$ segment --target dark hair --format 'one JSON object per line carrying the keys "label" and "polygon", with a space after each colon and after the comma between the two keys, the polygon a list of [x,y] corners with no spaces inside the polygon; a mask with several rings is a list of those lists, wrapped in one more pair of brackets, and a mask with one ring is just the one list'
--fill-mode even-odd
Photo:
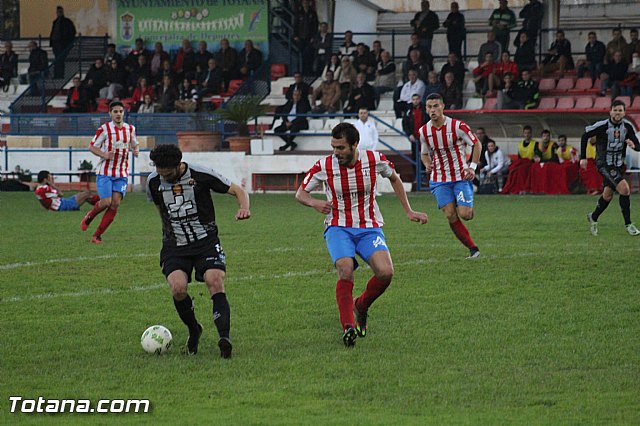
{"label": "dark hair", "polygon": [[532,127],[530,125],[526,125],[523,128],[523,132],[524,130],[528,130],[532,131]]}
{"label": "dark hair", "polygon": [[631,28],[630,31],[630,33],[638,33],[638,29],[634,28]]}
{"label": "dark hair", "polygon": [[139,43],[144,43],[144,40],[141,38],[137,38],[135,39],[135,43],[141,42]]}
{"label": "dark hair", "polygon": [[543,129],[541,133],[541,135],[548,134],[550,135],[551,134],[550,130],[546,129]]}
{"label": "dark hair", "polygon": [[611,105],[611,109],[612,109],[617,106],[622,106],[626,111],[626,104],[621,100],[614,100]]}
{"label": "dark hair", "polygon": [[171,167],[177,167],[180,163],[182,159],[182,153],[177,145],[169,144],[161,144],[154,148],[150,153],[150,159],[156,167],[166,168]]}
{"label": "dark hair", "polygon": [[596,33],[594,31],[590,31],[588,34],[588,36],[592,36],[590,35],[596,36]]}
{"label": "dark hair", "polygon": [[114,43],[110,43],[106,46],[109,48],[114,48],[115,50],[116,46]]}
{"label": "dark hair", "polygon": [[486,132],[485,128],[483,127],[477,127],[476,131],[477,130],[481,130]]}
{"label": "dark hair", "polygon": [[43,181],[49,177],[50,173],[48,170],[43,170],[38,173],[37,178],[38,183],[42,183]]}
{"label": "dark hair", "polygon": [[558,139],[567,139],[567,136],[564,134],[560,134],[558,137]]}
{"label": "dark hair", "polygon": [[442,97],[439,93],[435,92],[430,94],[429,94],[426,99],[426,101],[433,100],[438,100],[442,102],[443,102],[443,98]]}
{"label": "dark hair", "polygon": [[346,138],[347,142],[351,147],[359,142],[359,131],[350,123],[343,122],[336,125],[332,130],[332,138],[337,139],[341,139]]}
{"label": "dark hair", "polygon": [[503,76],[503,78],[508,76],[513,77],[513,74],[510,72],[505,72]]}
{"label": "dark hair", "polygon": [[113,101],[109,104],[109,112],[111,112],[115,107],[120,106],[124,109],[124,105],[121,101],[117,100]]}
{"label": "dark hair", "polygon": [[565,34],[564,30],[558,29],[556,32],[556,34],[560,34],[565,35]]}

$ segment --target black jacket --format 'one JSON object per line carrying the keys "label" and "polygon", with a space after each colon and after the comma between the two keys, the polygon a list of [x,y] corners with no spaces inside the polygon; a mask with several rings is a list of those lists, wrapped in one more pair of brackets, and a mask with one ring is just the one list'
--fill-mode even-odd
{"label": "black jacket", "polygon": [[[292,99],[285,104],[277,108],[277,116],[281,118],[285,121],[288,121],[288,115],[293,107],[294,103]],[[296,107],[296,114],[307,114],[311,112],[311,107],[307,98],[303,96],[298,103]],[[296,117],[292,122],[300,123],[303,127],[308,128],[308,124],[307,117]]]}
{"label": "black jacket", "polygon": [[46,71],[48,67],[48,57],[47,52],[40,48],[41,47],[37,47],[31,51],[29,57],[29,63],[28,74],[34,74],[42,71]]}
{"label": "black jacket", "polygon": [[76,29],[73,23],[69,18],[63,16],[53,21],[50,36],[50,46],[55,50],[64,49],[72,43],[75,37]]}

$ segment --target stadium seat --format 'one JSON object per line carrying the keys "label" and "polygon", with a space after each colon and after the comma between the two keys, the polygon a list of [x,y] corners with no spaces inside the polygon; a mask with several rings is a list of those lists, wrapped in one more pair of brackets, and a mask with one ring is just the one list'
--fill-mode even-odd
{"label": "stadium seat", "polygon": [[555,90],[561,92],[565,92],[574,88],[574,79],[570,77],[564,77],[559,80],[556,86]]}
{"label": "stadium seat", "polygon": [[581,92],[590,90],[593,86],[593,83],[590,77],[587,77],[583,78],[578,78],[575,83],[575,87],[569,91],[573,92]]}
{"label": "stadium seat", "polygon": [[389,98],[383,98],[382,100],[381,98],[377,108],[378,111],[393,111],[393,99]]}
{"label": "stadium seat", "polygon": [[483,101],[482,98],[471,98],[466,101],[465,108],[465,110],[477,110],[482,109],[483,105]]}
{"label": "stadium seat", "polygon": [[593,108],[593,97],[587,96],[576,97],[576,102],[574,108],[577,109],[589,109]]}
{"label": "stadium seat", "polygon": [[397,130],[402,131],[403,131],[403,122],[402,124],[403,119],[402,118],[398,118],[394,121],[393,125]]}
{"label": "stadium seat", "polygon": [[269,130],[265,131],[265,133],[274,133],[274,129],[280,126],[283,122],[283,120],[279,118],[278,120],[277,118]]}
{"label": "stadium seat", "polygon": [[556,109],[561,109],[566,110],[575,108],[574,107],[574,99],[571,97],[560,97],[557,102]]}
{"label": "stadium seat", "polygon": [[324,124],[324,129],[328,130],[332,130],[336,125],[340,123],[340,120],[335,118],[330,118],[332,119],[327,119]]}
{"label": "stadium seat", "polygon": [[640,110],[640,96],[636,96],[633,101],[629,108],[629,109],[634,110]]}
{"label": "stadium seat", "polygon": [[497,99],[496,97],[490,97],[492,98],[487,98],[484,103],[483,109],[487,110],[491,110],[496,109]]}
{"label": "stadium seat", "polygon": [[279,63],[275,63],[271,65],[271,80],[273,81],[278,79],[279,78],[286,76],[286,68],[285,64]]}
{"label": "stadium seat", "polygon": [[608,97],[596,97],[595,100],[593,107],[595,109],[605,110],[609,110],[611,106],[611,102],[612,100]]}
{"label": "stadium seat", "polygon": [[310,119],[308,120],[309,124],[309,130],[320,131],[323,129],[324,125],[324,121],[320,118],[318,119]]}
{"label": "stadium seat", "polygon": [[240,79],[236,79],[238,80],[230,80],[228,89],[227,93],[222,94],[222,96],[230,96],[232,95],[243,85],[244,81]]}
{"label": "stadium seat", "polygon": [[631,104],[632,104],[631,99],[629,96],[619,96],[614,100],[619,100],[623,102],[628,109]]}
{"label": "stadium seat", "polygon": [[538,108],[539,109],[554,109],[556,106],[556,98],[554,97],[542,97],[540,101]]}
{"label": "stadium seat", "polygon": [[539,91],[542,92],[549,92],[555,89],[556,87],[556,83],[555,79],[551,78],[544,78],[540,80],[539,85]]}

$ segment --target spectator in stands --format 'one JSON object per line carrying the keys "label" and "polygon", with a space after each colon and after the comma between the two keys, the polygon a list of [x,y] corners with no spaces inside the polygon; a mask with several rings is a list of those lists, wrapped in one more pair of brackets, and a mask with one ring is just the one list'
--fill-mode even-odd
{"label": "spectator in stands", "polygon": [[431,49],[434,32],[440,27],[439,18],[434,12],[430,10],[430,5],[429,1],[422,0],[421,5],[421,12],[416,13],[410,23],[410,24],[414,31],[418,36],[421,49],[425,51],[425,53],[431,54]]}
{"label": "spectator in stands", "polygon": [[454,76],[452,72],[447,72],[445,75],[445,82],[440,91],[445,107],[445,109],[449,110],[454,109],[462,109],[463,96],[462,95],[462,90],[455,80]]}
{"label": "spectator in stands", "polygon": [[46,75],[48,67],[48,55],[43,49],[39,47],[35,41],[29,41],[28,46],[30,51],[28,73],[28,79],[31,91],[31,95],[40,95],[44,89],[44,79]]}
{"label": "spectator in stands", "polygon": [[198,82],[200,87],[199,94],[199,98],[202,99],[206,96],[220,95],[223,83],[222,71],[215,59],[212,55],[207,64],[207,69],[199,73]]}
{"label": "spectator in stands", "polygon": [[514,59],[520,71],[526,70],[531,71],[535,70],[537,66],[535,47],[535,39],[530,39],[526,32],[520,32],[514,43],[516,47],[516,51],[514,55]]}
{"label": "spectator in stands", "polygon": [[556,150],[556,155],[558,159],[559,163],[569,162],[573,163],[577,163],[579,160],[579,156],[576,149],[567,143],[567,136],[563,134],[558,136],[558,146]]}
{"label": "spectator in stands", "polygon": [[356,49],[356,54],[353,59],[352,64],[355,69],[357,73],[362,72],[367,73],[370,67],[374,67],[374,60],[370,54],[367,46],[363,43],[358,43]]}
{"label": "spectator in stands", "polygon": [[139,62],[138,59],[141,55],[147,57],[148,53],[145,48],[144,42],[142,38],[136,38],[134,49],[129,52],[124,61],[124,67],[128,73],[137,67]]}
{"label": "spectator in stands", "polygon": [[353,41],[353,34],[351,30],[347,30],[344,35],[345,41],[339,48],[341,58],[345,56],[351,57],[355,56],[356,52],[357,45]]}
{"label": "spectator in stands", "polygon": [[630,31],[630,40],[625,51],[623,55],[626,61],[630,63],[635,52],[640,53],[640,41],[638,37],[638,30],[633,27]]}
{"label": "spectator in stands", "polygon": [[175,108],[177,112],[184,112],[191,113],[196,111],[198,102],[198,93],[196,88],[192,84],[190,79],[184,78],[180,87],[178,94],[178,98],[175,102]]}
{"label": "spectator in stands", "polygon": [[141,104],[144,103],[144,97],[147,95],[151,96],[152,99],[155,99],[155,92],[152,85],[151,87],[148,83],[148,78],[141,76],[138,80],[137,84],[134,90],[132,96],[133,104],[131,108],[132,112],[136,112]]}
{"label": "spectator in stands", "polygon": [[441,83],[444,83],[444,77],[448,71],[454,74],[454,79],[458,85],[458,86],[462,88],[464,83],[464,78],[466,71],[464,65],[456,54],[452,52],[448,54],[448,60],[443,66],[440,72],[440,79]]}
{"label": "spectator in stands", "polygon": [[54,78],[59,79],[64,78],[65,62],[68,50],[73,43],[76,33],[76,29],[74,23],[68,18],[64,16],[64,10],[62,6],[57,6],[56,11],[56,18],[53,22],[49,38],[50,46],[52,48],[55,59],[54,62]]}
{"label": "spectator in stands", "polygon": [[341,102],[344,103],[348,98],[350,94],[352,86],[355,84],[357,73],[355,69],[352,65],[349,56],[343,56],[341,60],[341,73],[338,81],[340,85],[341,93]]}
{"label": "spectator in stands", "polygon": [[17,68],[18,60],[18,56],[13,50],[13,44],[9,41],[4,42],[5,51],[0,57],[0,86],[4,92],[7,92],[10,85],[11,79],[17,78],[18,74]]}
{"label": "spectator in stands", "polygon": [[523,29],[531,40],[536,40],[541,29],[544,12],[542,3],[538,0],[529,0],[529,4],[525,5],[519,14],[519,17],[523,19]]}
{"label": "spectator in stands", "polygon": [[632,82],[632,91],[635,86],[636,88],[640,87],[640,52],[634,52],[632,56],[632,61],[629,66],[628,71],[627,77],[626,81]]}
{"label": "spectator in stands", "polygon": [[545,58],[540,66],[540,72],[543,77],[547,74],[551,73],[557,70],[559,71],[559,77],[563,79],[565,70],[570,70],[574,68],[574,64],[571,49],[571,44],[569,40],[565,38],[565,34],[563,30],[558,30],[556,33],[556,40],[551,45]]}
{"label": "spectator in stands", "polygon": [[504,182],[510,163],[509,157],[507,156],[500,150],[495,141],[489,140],[487,144],[487,148],[484,154],[484,165],[480,170],[479,180],[482,184],[495,179],[498,193],[502,192]]}
{"label": "spectator in stands", "polygon": [[[307,98],[300,90],[293,90],[292,97],[285,105],[278,107],[277,116],[283,119],[282,124],[274,129],[274,132],[280,136],[284,141],[285,145],[279,147],[279,151],[284,151],[290,147],[292,152],[298,145],[294,142],[296,135],[291,135],[309,128],[307,117],[303,116],[300,117],[296,114],[307,114],[311,111],[311,107]],[[290,134],[286,135],[288,131]]]}
{"label": "spectator in stands", "polygon": [[333,42],[333,35],[328,32],[329,27],[327,22],[321,22],[319,25],[319,30],[311,41],[311,44],[315,50],[315,57],[313,65],[313,69],[314,75],[319,75],[328,63],[331,55]]}
{"label": "spectator in stands", "polygon": [[481,155],[478,166],[481,169],[488,164],[485,161],[485,154],[487,150],[488,143],[493,140],[487,135],[484,127],[478,127],[475,133],[477,137],[481,144],[482,149],[481,151]]}
{"label": "spectator in stands", "polygon": [[420,100],[424,97],[425,91],[425,83],[417,77],[417,72],[414,70],[409,70],[408,75],[408,80],[401,88],[397,88],[394,94],[394,109],[396,118],[400,118],[411,108],[413,95],[418,95]]}
{"label": "spectator in stands", "polygon": [[[428,71],[433,69],[433,57],[430,52],[426,51],[420,44],[418,35],[415,33],[410,36],[411,42],[408,48],[407,55],[406,54],[407,61],[411,61],[411,50],[419,50],[419,57],[422,62],[427,65]],[[406,82],[406,70],[404,70],[405,73],[404,78],[404,82]]]}
{"label": "spectator in stands", "polygon": [[113,59],[117,60],[119,64],[123,64],[123,57],[116,50],[116,45],[113,43],[108,43],[106,52],[104,56],[104,63],[108,70],[110,68],[111,62]]}
{"label": "spectator in stands", "polygon": [[376,76],[374,82],[374,88],[376,92],[376,100],[379,100],[381,94],[394,90],[397,83],[395,74],[396,70],[396,65],[391,59],[391,53],[388,51],[383,51],[381,55],[381,62],[378,63],[377,67]]}
{"label": "spectator in stands", "polygon": [[201,40],[198,45],[198,50],[195,54],[196,73],[200,73],[204,72],[208,69],[209,65],[209,61],[214,55],[207,50],[207,43],[203,40]]}
{"label": "spectator in stands", "polygon": [[497,87],[501,84],[496,75],[497,64],[495,64],[493,55],[490,51],[485,54],[484,61],[472,71],[473,80],[475,84],[476,94],[478,97],[486,94],[490,96],[494,94]]}
{"label": "spectator in stands", "polygon": [[608,88],[611,88],[611,96],[614,100],[618,95],[627,96],[632,96],[632,86],[621,84],[626,80],[628,71],[628,63],[624,60],[621,50],[614,53],[612,61],[604,66],[603,71],[600,75],[601,84],[600,89],[600,96],[606,96],[606,92]]}
{"label": "spectator in stands", "polygon": [[166,60],[162,62],[162,65],[157,77],[158,82],[157,80],[156,86],[159,87],[163,84],[164,77],[166,76],[170,77],[172,82],[176,81],[176,75],[173,70],[172,67],[170,60]]}
{"label": "spectator in stands", "polygon": [[86,89],[82,85],[81,79],[77,76],[73,78],[73,87],[69,90],[66,102],[66,108],[62,111],[65,113],[84,113],[88,111],[89,103],[89,97]]}
{"label": "spectator in stands", "polygon": [[163,44],[160,42],[156,42],[154,46],[154,50],[149,57],[150,77],[151,78],[150,82],[158,83],[161,82],[161,72],[164,61],[170,61],[169,55],[163,48]]}
{"label": "spectator in stands", "polygon": [[247,39],[244,43],[244,48],[239,52],[238,59],[238,64],[240,75],[244,78],[248,77],[259,68],[262,64],[263,59],[261,51],[255,48],[251,40]]}
{"label": "spectator in stands", "polygon": [[380,40],[375,40],[372,44],[372,48],[369,54],[371,58],[370,61],[370,66],[367,70],[367,80],[370,81],[375,79],[375,74],[377,69],[377,65],[382,61],[382,53],[386,52],[382,47]]}
{"label": "spectator in stands", "polygon": [[336,53],[331,54],[329,62],[324,68],[321,75],[321,80],[323,81],[327,80],[326,75],[328,71],[331,71],[336,79],[339,79],[341,72],[341,62],[340,57]]}
{"label": "spectator in stands", "polygon": [[179,49],[174,62],[174,71],[179,82],[186,78],[191,80],[195,78],[196,72],[196,65],[195,52],[192,47],[190,41],[187,39],[183,39],[181,48]]}
{"label": "spectator in stands", "polygon": [[[128,92],[129,94],[133,93],[141,78],[145,78],[147,82],[151,82],[151,73],[149,65],[147,62],[147,57],[144,55],[140,55],[136,57],[138,61],[135,67],[133,67],[129,73],[128,80]],[[139,101],[140,103],[144,100],[140,97]]]}
{"label": "spectator in stands", "polygon": [[504,75],[507,73],[511,73],[516,80],[519,75],[519,70],[517,64],[513,61],[511,59],[509,51],[503,51],[501,55],[501,60],[496,66],[495,73],[498,79],[498,80],[502,80]]}
{"label": "spectator in stands", "polygon": [[348,99],[348,103],[344,110],[344,113],[357,113],[362,107],[368,111],[371,110],[375,110],[375,92],[373,87],[366,82],[366,74],[363,72],[357,73],[356,82],[353,86]]}
{"label": "spectator in stands", "polygon": [[408,74],[409,70],[414,70],[417,74],[419,79],[423,81],[427,80],[429,72],[433,70],[433,67],[429,67],[429,65],[423,61],[420,55],[420,51],[418,49],[414,49],[409,52],[409,58],[403,65],[403,81],[407,82],[408,78]]}
{"label": "spectator in stands", "polygon": [[602,71],[606,54],[606,48],[603,42],[597,40],[596,32],[592,31],[588,33],[588,42],[585,47],[586,59],[579,61],[577,74],[579,78],[584,77],[585,72],[588,70],[592,80],[594,83]]}
{"label": "spectator in stands", "polygon": [[379,135],[373,120],[369,120],[369,111],[364,107],[360,107],[358,110],[358,119],[354,124],[359,133],[360,137],[357,149],[363,151],[368,150],[376,151],[379,140]]}
{"label": "spectator in stands", "polygon": [[[505,50],[508,49],[511,29],[516,26],[516,17],[514,13],[507,5],[507,0],[499,0],[499,7],[492,12],[489,19],[489,24],[492,28],[492,31],[495,35],[497,40],[501,46],[501,49]],[[485,56],[480,56],[478,60],[480,63]],[[493,57],[498,58],[500,53],[500,51]]]}
{"label": "spectator in stands", "polygon": [[294,91],[297,90],[301,92],[303,98],[307,99],[311,92],[311,88],[310,85],[303,81],[302,73],[298,72],[294,72],[294,83],[290,85],[286,93],[286,98],[288,102],[292,99]]}
{"label": "spectator in stands", "polygon": [[144,96],[144,100],[143,102],[138,109],[137,113],[155,113],[155,110],[156,106],[151,95],[149,94],[145,94]]}
{"label": "spectator in stands", "polygon": [[110,67],[106,71],[106,86],[100,90],[100,98],[104,98],[110,101],[120,96],[126,84],[127,80],[126,72],[115,58],[112,58]]}
{"label": "spectator in stands", "polygon": [[96,100],[102,88],[106,87],[106,71],[107,71],[102,58],[98,57],[88,71],[84,80],[84,86],[86,89],[91,103],[95,106]]}
{"label": "spectator in stands", "polygon": [[173,84],[172,77],[169,75],[163,75],[162,85],[157,90],[157,95],[159,106],[159,112],[168,113],[175,111],[175,103],[178,98],[178,94],[176,89]]}
{"label": "spectator in stands", "polygon": [[525,109],[536,108],[539,103],[540,97],[538,85],[531,77],[530,71],[524,69],[521,73],[521,79],[516,83],[516,87],[513,94],[513,100],[523,103]]}
{"label": "spectator in stands", "polygon": [[426,99],[430,94],[435,93],[439,93],[443,90],[443,85],[439,81],[437,73],[434,70],[428,73],[427,80],[425,84],[425,88],[423,97],[422,101],[426,104]]}
{"label": "spectator in stands", "polygon": [[326,73],[326,78],[315,90],[312,97],[312,104],[315,104],[316,100],[320,99],[320,104],[316,106],[312,109],[313,113],[325,113],[323,112],[335,113],[340,107],[341,91],[340,84],[333,79],[333,72],[329,70]]}
{"label": "spectator in stands", "polygon": [[312,71],[314,55],[314,49],[312,41],[318,27],[318,17],[315,8],[312,7],[309,0],[302,0],[302,6],[294,16],[294,30],[293,39],[302,54],[302,70],[305,75],[310,75]]}
{"label": "spectator in stands", "polygon": [[625,52],[627,48],[627,44],[625,39],[622,35],[622,30],[619,28],[614,28],[612,31],[612,40],[607,43],[607,54],[606,58],[605,63],[609,63],[613,61],[614,54],[618,51]]}
{"label": "spectator in stands", "polygon": [[541,140],[535,145],[534,154],[534,162],[538,163],[551,162],[558,162],[558,158],[556,152],[558,147],[557,143],[551,140],[551,134],[549,130],[545,129],[541,133]]}
{"label": "spectator in stands", "polygon": [[458,57],[462,57],[462,53],[461,46],[466,34],[465,19],[464,15],[459,10],[458,2],[452,2],[450,8],[450,12],[443,23],[443,27],[447,29],[446,33],[449,51],[451,53],[455,53]]}
{"label": "spectator in stands", "polygon": [[406,134],[411,144],[411,157],[415,162],[415,172],[416,180],[418,177],[418,168],[421,163],[419,158],[420,152],[420,138],[419,129],[429,121],[430,119],[426,112],[425,105],[421,102],[422,97],[418,94],[416,94],[411,97],[411,102],[403,117],[402,122],[403,130]]}
{"label": "spectator in stands", "polygon": [[483,63],[486,59],[486,53],[492,53],[494,61],[499,58],[502,50],[501,44],[496,40],[496,36],[494,32],[490,31],[487,34],[487,41],[481,45],[478,54],[478,62],[479,64]]}
{"label": "spectator in stands", "polygon": [[508,72],[503,75],[503,82],[500,89],[497,93],[497,98],[496,109],[500,110],[507,109],[524,109],[525,100],[516,100],[516,96],[514,93],[516,90],[516,84],[513,80],[513,73]]}
{"label": "spectator in stands", "polygon": [[215,56],[217,64],[221,67],[223,77],[224,91],[227,92],[229,87],[229,81],[237,77],[237,51],[230,46],[228,39],[224,38],[220,42],[220,48]]}

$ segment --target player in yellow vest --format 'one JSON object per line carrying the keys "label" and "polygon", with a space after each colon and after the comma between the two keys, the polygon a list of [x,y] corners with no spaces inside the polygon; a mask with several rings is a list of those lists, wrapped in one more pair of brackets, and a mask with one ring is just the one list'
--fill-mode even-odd
{"label": "player in yellow vest", "polygon": [[[566,135],[558,135],[558,147],[556,150],[556,154],[560,163],[567,161],[574,163],[578,161],[577,150],[567,143],[567,139]],[[594,157],[595,155],[595,147],[594,149]]]}
{"label": "player in yellow vest", "polygon": [[556,142],[551,141],[551,135],[549,130],[546,129],[541,132],[541,141],[536,144],[535,147],[534,161],[537,163],[540,162],[557,162],[558,160],[556,153],[557,146]]}
{"label": "player in yellow vest", "polygon": [[535,149],[537,142],[532,139],[532,130],[531,126],[527,125],[523,129],[523,135],[524,139],[519,143],[518,148],[518,157],[521,159],[525,159],[534,160],[535,154]]}

